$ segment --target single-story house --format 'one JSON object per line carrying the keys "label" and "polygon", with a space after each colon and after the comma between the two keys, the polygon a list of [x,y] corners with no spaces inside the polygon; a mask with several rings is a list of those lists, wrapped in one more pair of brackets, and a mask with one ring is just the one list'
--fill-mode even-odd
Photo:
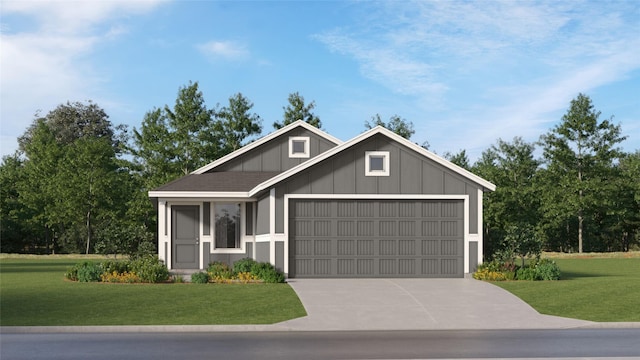
{"label": "single-story house", "polygon": [[496,186],[382,127],[376,127],[344,142],[302,121],[297,121],[249,144],[185,176],[149,192],[158,209],[158,253],[170,269],[205,269],[211,261],[222,261],[231,264],[240,259],[249,257],[261,262],[270,262],[290,277],[462,277],[474,271],[483,256],[482,206],[483,192],[495,190]]}

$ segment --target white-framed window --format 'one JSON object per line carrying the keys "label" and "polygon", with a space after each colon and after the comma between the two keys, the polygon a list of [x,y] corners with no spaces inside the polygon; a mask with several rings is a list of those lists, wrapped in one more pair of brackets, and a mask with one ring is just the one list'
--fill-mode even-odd
{"label": "white-framed window", "polygon": [[289,158],[309,158],[310,156],[309,147],[310,137],[303,137],[289,137]]}
{"label": "white-framed window", "polygon": [[366,151],[365,154],[365,176],[389,176],[389,151]]}
{"label": "white-framed window", "polygon": [[241,246],[241,205],[238,203],[214,203],[214,224],[215,238],[214,240],[216,249],[239,249]]}

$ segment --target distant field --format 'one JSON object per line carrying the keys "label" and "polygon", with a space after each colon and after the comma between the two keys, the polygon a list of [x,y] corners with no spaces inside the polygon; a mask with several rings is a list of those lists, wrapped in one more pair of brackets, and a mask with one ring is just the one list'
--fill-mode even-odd
{"label": "distant field", "polygon": [[560,281],[550,281],[528,282],[523,281],[495,282],[494,284],[511,292],[525,301],[541,313],[551,315],[601,322],[640,322],[640,252],[630,252],[628,253],[575,254],[544,254],[557,262],[562,272],[562,277]]}
{"label": "distant field", "polygon": [[287,284],[131,284],[83,283],[66,281],[63,276],[67,268],[84,259],[102,260],[103,256],[69,256],[65,255],[43,256],[22,256],[0,255],[0,326],[138,325],[208,325],[231,324],[270,324],[306,315],[304,308],[292,288]]}

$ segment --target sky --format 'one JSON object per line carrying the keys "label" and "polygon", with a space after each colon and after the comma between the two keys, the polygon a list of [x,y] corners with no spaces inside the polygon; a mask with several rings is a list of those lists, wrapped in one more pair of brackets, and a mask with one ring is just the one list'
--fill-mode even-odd
{"label": "sky", "polygon": [[159,1],[125,0],[71,1],[1,0],[0,7],[0,156],[11,154],[17,149],[17,137],[23,134],[39,112],[42,116],[62,103],[91,100],[105,110],[114,125],[123,124],[139,129],[145,114],[154,108],[174,105],[179,88],[197,81],[209,108],[226,105],[230,97],[240,92],[254,104],[252,111],[262,118],[263,136],[273,131],[272,122],[281,120],[290,93],[298,92],[308,103],[315,102],[314,113],[322,120],[322,129],[345,142],[365,130],[364,124],[377,114],[385,121],[395,114],[413,123],[416,131],[411,140],[439,154],[465,150],[472,162],[499,139],[509,141],[518,136],[531,143],[557,125],[578,93],[589,95],[602,120],[612,118],[628,138],[621,144],[624,151],[640,150],[640,1],[631,1],[303,1]]}

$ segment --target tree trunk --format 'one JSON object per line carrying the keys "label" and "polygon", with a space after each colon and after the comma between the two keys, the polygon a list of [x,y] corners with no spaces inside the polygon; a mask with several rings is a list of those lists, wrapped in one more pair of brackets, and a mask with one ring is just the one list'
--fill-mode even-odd
{"label": "tree trunk", "polygon": [[90,223],[91,211],[88,211],[87,216],[86,227],[87,225],[87,236],[86,251],[86,255],[90,254],[89,253],[90,243],[91,238]]}
{"label": "tree trunk", "polygon": [[579,240],[578,249],[579,253],[583,253],[583,219],[582,210],[579,211],[578,220],[578,242]]}
{"label": "tree trunk", "polygon": [[580,168],[578,172],[578,177],[580,184],[579,196],[578,225],[578,249],[579,253],[583,253],[583,214],[582,201],[583,197],[582,182],[582,171]]}

